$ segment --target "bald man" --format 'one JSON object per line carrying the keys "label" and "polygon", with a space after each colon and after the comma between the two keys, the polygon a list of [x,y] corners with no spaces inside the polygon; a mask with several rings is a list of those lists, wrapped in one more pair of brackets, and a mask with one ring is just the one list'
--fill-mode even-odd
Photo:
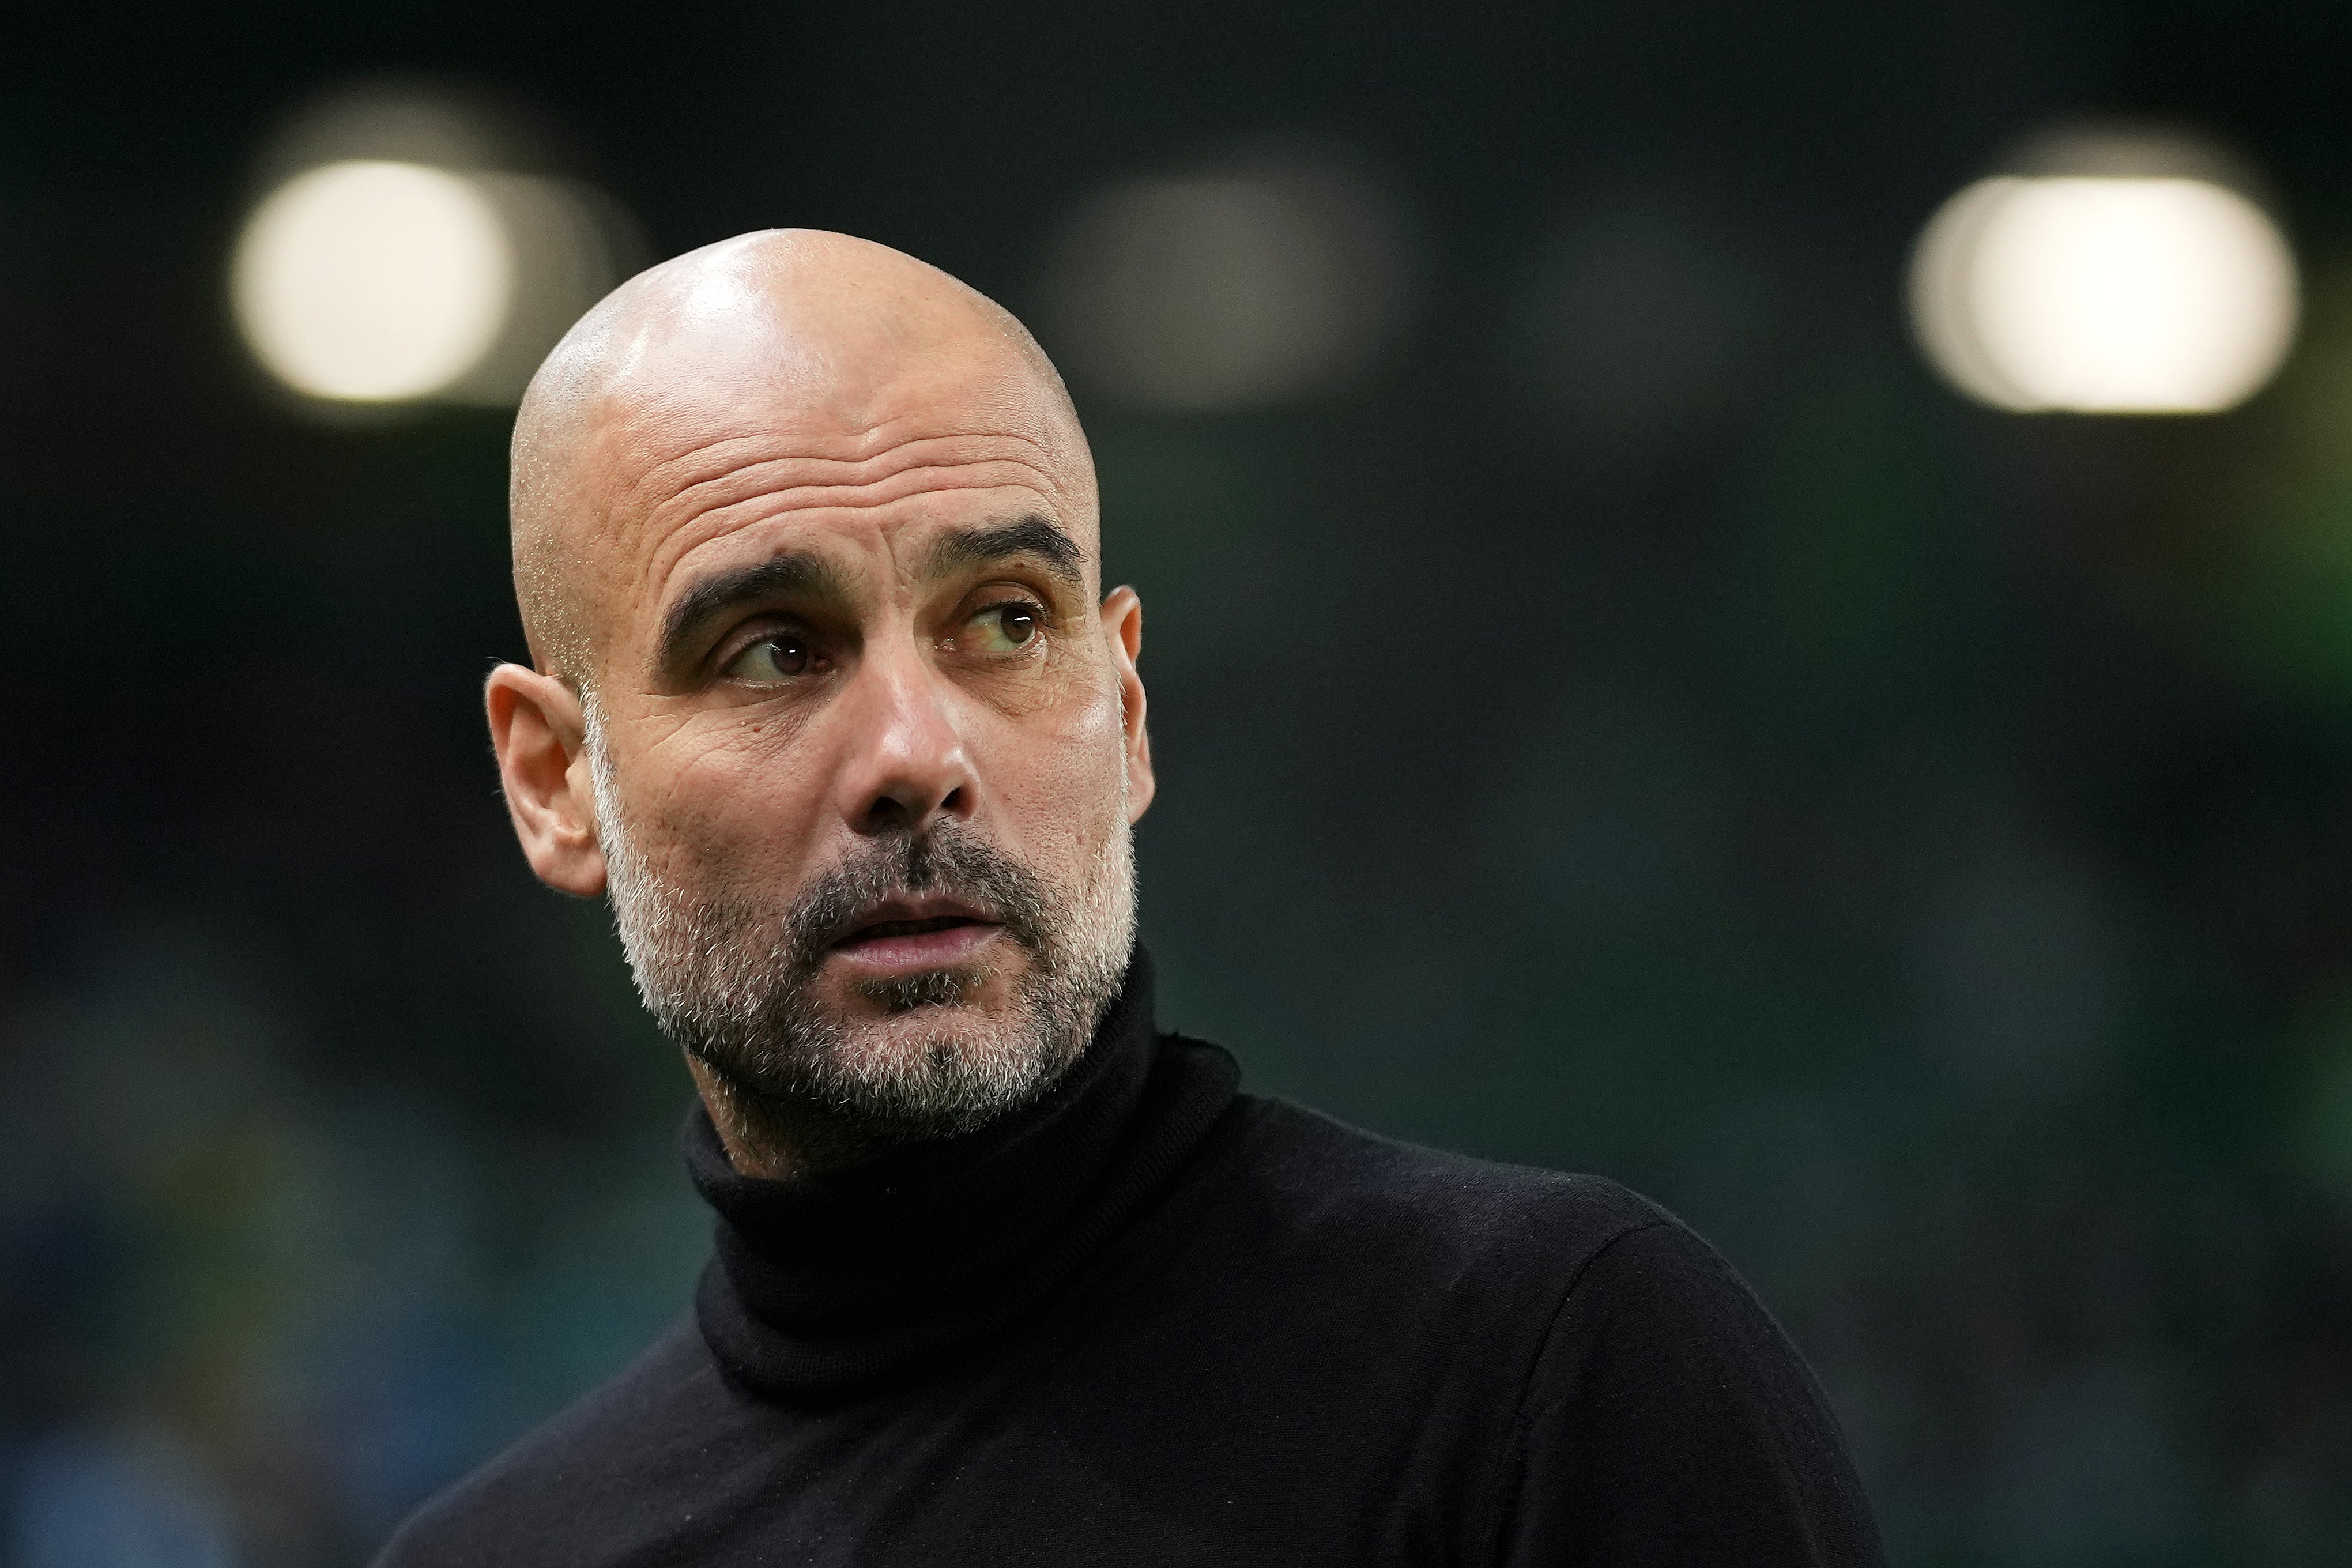
{"label": "bald man", "polygon": [[1137,947],[1131,826],[1153,798],[1137,595],[1100,589],[1097,491],[1086,440],[1053,367],[1016,320],[948,276],[892,250],[837,235],[752,234],[677,258],[627,283],[575,326],[532,382],[514,432],[515,578],[533,664],[497,668],[486,698],[507,804],[533,871],[566,893],[607,898],[637,987],[700,1091],[684,1136],[689,1173],[719,1219],[693,1313],[626,1371],[418,1513],[383,1552],[383,1564],[1706,1564],[1877,1563],[1876,1536],[1831,1413],[1801,1357],[1726,1264],[1664,1213],[1605,1181],[1486,1164],[1392,1143],[1238,1089],[1234,1064],[1216,1047],[1156,1030],[1149,960]]}

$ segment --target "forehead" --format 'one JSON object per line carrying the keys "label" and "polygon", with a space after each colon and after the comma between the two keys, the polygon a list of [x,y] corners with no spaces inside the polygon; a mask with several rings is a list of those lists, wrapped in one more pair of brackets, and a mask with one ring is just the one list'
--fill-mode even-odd
{"label": "forehead", "polygon": [[981,520],[1038,514],[1055,521],[1084,551],[1092,584],[1097,522],[1090,471],[1066,407],[1014,351],[985,346],[906,358],[887,376],[844,375],[840,364],[806,363],[807,355],[749,357],[733,345],[677,374],[631,378],[608,389],[592,410],[581,467],[587,511],[598,519],[589,553],[602,641],[634,642],[646,636],[663,604],[691,579],[793,549],[840,556],[845,567],[911,560],[928,533]]}

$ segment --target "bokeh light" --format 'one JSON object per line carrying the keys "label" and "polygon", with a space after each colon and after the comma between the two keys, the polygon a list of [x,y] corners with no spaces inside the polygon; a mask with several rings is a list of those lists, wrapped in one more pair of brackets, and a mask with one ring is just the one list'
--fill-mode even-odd
{"label": "bokeh light", "polygon": [[2153,160],[2142,159],[2132,173],[2044,172],[1989,177],[1959,192],[1931,220],[1916,250],[1910,286],[1915,326],[1934,363],[1964,394],[1995,406],[2020,412],[2055,410],[2106,414],[2210,414],[2237,405],[2270,380],[2293,341],[2299,306],[2294,258],[2276,226],[2248,196],[2212,178],[2142,172]]}
{"label": "bokeh light", "polygon": [[1338,389],[1370,361],[1395,327],[1409,271],[1405,226],[1393,201],[1375,180],[1342,158],[1287,154],[1254,158],[1195,174],[1121,182],[1079,205],[1054,245],[1041,326],[1052,348],[1083,383],[1130,405],[1163,412],[1222,411],[1296,402]]}
{"label": "bokeh light", "polygon": [[257,360],[277,378],[306,396],[331,404],[384,404],[422,399],[499,405],[514,402],[541,357],[574,319],[639,261],[631,226],[606,197],[551,170],[551,157],[493,110],[442,91],[394,83],[360,87],[325,100],[290,123],[264,163],[278,178],[247,219],[230,268],[235,317]]}
{"label": "bokeh light", "polygon": [[236,315],[249,343],[265,366],[292,387],[315,396],[351,401],[391,401],[423,396],[457,382],[481,359],[496,340],[513,291],[514,260],[496,206],[475,183],[445,171],[394,162],[352,160],[310,171],[279,186],[253,214],[238,244],[232,275]]}

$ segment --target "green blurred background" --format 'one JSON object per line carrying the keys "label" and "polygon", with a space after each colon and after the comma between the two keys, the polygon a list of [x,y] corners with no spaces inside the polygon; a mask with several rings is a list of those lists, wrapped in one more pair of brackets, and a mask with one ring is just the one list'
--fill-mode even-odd
{"label": "green blurred background", "polygon": [[[1675,1209],[1754,1279],[1829,1384],[1901,1563],[2315,1564],[2352,1561],[2352,12],[2339,5],[1938,0],[1918,5],[1245,5],[531,10],[457,5],[171,7],[137,1],[17,19],[0,75],[0,1562],[151,1568],[358,1563],[412,1505],[617,1366],[682,1310],[708,1233],[672,1150],[688,1079],[636,1007],[603,910],[540,889],[512,846],[478,714],[480,677],[521,647],[505,574],[503,408],[446,405],[331,418],[272,386],[236,337],[226,258],[288,117],[351,84],[425,81],[532,130],[535,159],[607,192],[650,258],[775,224],[845,228],[929,258],[1026,314],[1069,369],[1102,468],[1109,574],[1141,589],[1160,796],[1140,834],[1146,936],[1164,972],[1164,1021],[1233,1047],[1249,1083],[1406,1138],[1620,1178]],[[1927,217],[2022,134],[2092,116],[2212,136],[2257,170],[2303,264],[2304,327],[2276,382],[2214,418],[2021,417],[1975,407],[1935,378],[1906,331],[1903,269]],[[1322,359],[1218,388],[1184,335],[1105,340],[1100,238],[1124,192],[1270,170],[1342,239]]]}

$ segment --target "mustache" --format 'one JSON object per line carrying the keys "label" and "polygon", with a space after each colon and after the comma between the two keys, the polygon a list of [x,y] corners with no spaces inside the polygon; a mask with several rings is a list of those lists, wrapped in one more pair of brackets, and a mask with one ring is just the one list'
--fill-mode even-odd
{"label": "mustache", "polygon": [[951,823],[921,833],[863,841],[803,892],[784,916],[784,939],[794,974],[814,978],[832,947],[866,921],[875,907],[895,898],[938,894],[954,898],[992,920],[1040,963],[1049,955],[1049,901],[1040,879],[1024,864]]}

